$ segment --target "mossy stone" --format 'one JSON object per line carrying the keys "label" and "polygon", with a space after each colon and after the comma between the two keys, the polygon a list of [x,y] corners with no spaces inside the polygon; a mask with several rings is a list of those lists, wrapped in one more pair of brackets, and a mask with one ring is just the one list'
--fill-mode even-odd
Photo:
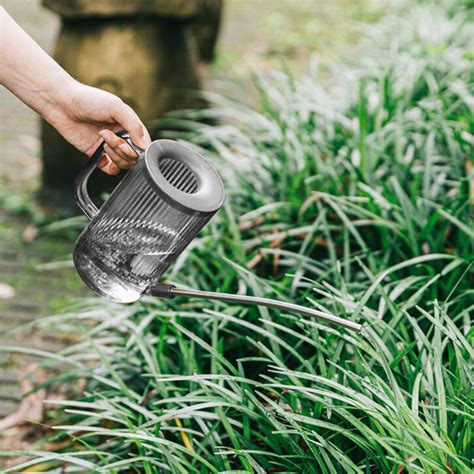
{"label": "mossy stone", "polygon": [[184,19],[189,18],[197,14],[204,0],[41,0],[44,6],[65,18],[107,17],[146,15],[153,15],[164,17],[179,19]]}

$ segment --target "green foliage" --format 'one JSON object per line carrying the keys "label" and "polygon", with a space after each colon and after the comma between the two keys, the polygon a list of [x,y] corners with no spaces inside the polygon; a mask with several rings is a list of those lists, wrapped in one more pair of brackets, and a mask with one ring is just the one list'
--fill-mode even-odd
{"label": "green foliage", "polygon": [[[73,370],[46,384],[87,378],[87,390],[79,400],[50,401],[61,408],[55,441],[72,440],[61,454],[37,451],[24,467],[43,461],[53,469],[66,465],[66,471],[112,472],[257,472],[359,473],[376,472],[470,472],[472,456],[472,337],[470,314],[474,306],[471,265],[473,253],[472,199],[473,81],[469,59],[473,29],[460,4],[419,2],[402,13],[385,17],[367,38],[362,62],[355,67],[337,71],[328,90],[311,77],[296,79],[281,74],[256,80],[262,101],[260,111],[220,98],[214,108],[184,122],[187,136],[207,154],[215,152],[230,192],[227,207],[173,269],[169,278],[184,285],[290,299],[342,317],[365,323],[363,334],[349,333],[314,320],[264,309],[178,299],[166,304],[148,297],[128,308],[95,299],[84,303],[81,311],[54,319],[56,327],[94,320],[95,326],[84,324],[85,341],[53,356],[54,361],[70,364]],[[217,119],[221,126],[205,126],[195,118]]]}
{"label": "green foliage", "polygon": [[26,215],[31,218],[32,223],[36,225],[43,225],[47,220],[47,216],[40,208],[36,202],[29,197],[17,194],[13,195],[2,190],[0,190],[0,208],[13,215]]}

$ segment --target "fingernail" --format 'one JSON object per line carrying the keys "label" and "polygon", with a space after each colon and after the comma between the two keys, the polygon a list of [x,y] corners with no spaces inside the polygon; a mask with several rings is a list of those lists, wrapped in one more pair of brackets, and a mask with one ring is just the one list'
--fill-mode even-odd
{"label": "fingernail", "polygon": [[139,139],[141,140],[138,140],[135,144],[142,149],[145,149],[147,146],[147,144],[144,139]]}
{"label": "fingernail", "polygon": [[99,161],[97,165],[100,168],[104,168],[102,167],[106,166],[109,161],[108,157],[104,154],[100,160]]}
{"label": "fingernail", "polygon": [[119,173],[120,171],[119,167],[114,163],[113,162],[109,164],[109,168],[108,169],[110,173],[110,174],[115,175]]}

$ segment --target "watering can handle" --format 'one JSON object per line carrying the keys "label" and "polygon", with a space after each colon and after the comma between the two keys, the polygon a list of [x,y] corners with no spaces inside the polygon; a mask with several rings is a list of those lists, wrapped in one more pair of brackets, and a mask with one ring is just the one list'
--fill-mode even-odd
{"label": "watering can handle", "polygon": [[[90,221],[99,211],[89,195],[87,189],[88,179],[96,168],[104,153],[104,148],[105,142],[103,141],[96,150],[91,157],[80,171],[75,180],[74,185],[74,189],[75,199],[79,207],[88,218]],[[139,155],[144,151],[133,144],[127,131],[120,131],[115,134],[124,139],[135,152]]]}

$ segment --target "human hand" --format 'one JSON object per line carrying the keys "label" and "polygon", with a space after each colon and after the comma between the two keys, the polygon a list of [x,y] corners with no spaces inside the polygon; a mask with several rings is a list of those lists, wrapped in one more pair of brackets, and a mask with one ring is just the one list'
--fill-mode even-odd
{"label": "human hand", "polygon": [[98,167],[109,174],[117,174],[120,168],[130,168],[137,154],[121,139],[112,132],[125,129],[138,147],[145,148],[150,142],[149,134],[135,112],[119,98],[112,94],[77,82],[35,43],[33,39],[24,32],[0,5],[0,84],[5,86],[26,104],[36,111],[55,128],[69,142],[79,150],[91,156],[103,138],[106,142],[104,156]]}
{"label": "human hand", "polygon": [[131,167],[137,155],[125,141],[113,132],[125,129],[129,134],[132,142],[141,148],[145,148],[150,142],[150,137],[145,127],[133,109],[116,96],[112,94],[96,88],[87,86],[76,81],[72,81],[68,86],[63,89],[52,105],[45,110],[44,117],[65,139],[79,150],[91,156],[103,139],[106,143],[104,147],[105,154],[97,166],[104,172],[111,175],[119,174],[120,168],[126,169]]}

